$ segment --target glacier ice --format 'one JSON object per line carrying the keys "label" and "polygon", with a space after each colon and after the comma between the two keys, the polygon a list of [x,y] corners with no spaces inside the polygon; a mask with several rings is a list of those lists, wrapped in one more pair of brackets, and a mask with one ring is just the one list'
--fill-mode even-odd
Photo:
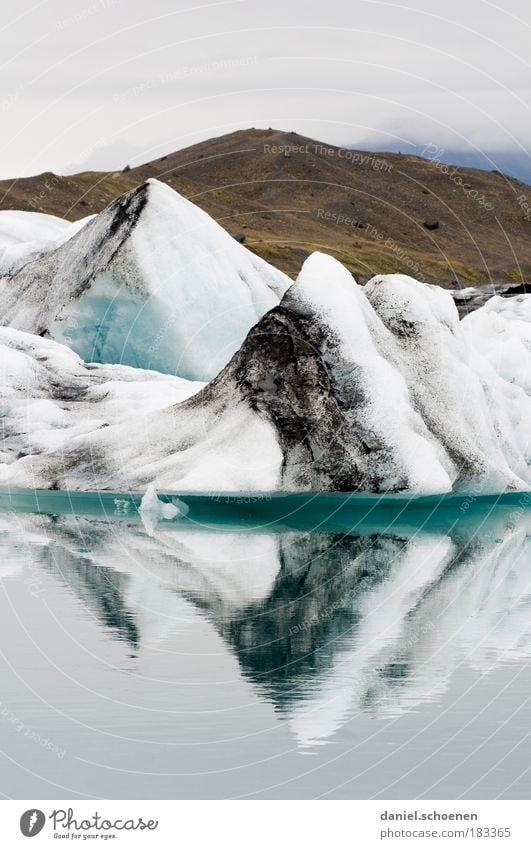
{"label": "glacier ice", "polygon": [[[119,365],[84,364],[74,352],[57,342],[0,326],[0,379],[4,387],[0,408],[3,438],[0,455],[0,484],[33,488],[143,490],[158,477],[157,489],[172,488],[170,484],[179,478],[192,490],[210,491],[217,488],[221,477],[230,491],[253,489],[256,479],[266,483],[266,489],[275,487],[276,477],[264,474],[271,464],[276,471],[281,461],[280,450],[271,429],[250,410],[219,404],[208,410],[200,404],[188,410],[178,403],[200,391],[204,384],[172,376]],[[139,488],[136,484],[136,474],[144,481]],[[176,426],[175,414],[182,422]]]}
{"label": "glacier ice", "polygon": [[2,439],[0,446],[0,481],[7,478],[7,462],[20,455],[37,457],[64,450],[73,438],[115,424],[127,425],[136,409],[142,409],[145,414],[184,400],[204,387],[204,383],[187,381],[181,378],[119,365],[86,364],[70,349],[53,341],[0,326],[0,416]]}
{"label": "glacier ice", "polygon": [[0,212],[0,277],[13,275],[27,263],[39,259],[54,250],[74,236],[90,220],[90,216],[73,223],[52,215],[34,212],[5,210]]}
{"label": "glacier ice", "polygon": [[463,319],[463,325],[477,352],[489,362],[499,376],[509,383],[523,387],[527,394],[531,394],[531,297],[527,295],[519,295],[509,298],[497,296],[490,299],[482,309],[471,313]]}
{"label": "glacier ice", "polygon": [[86,365],[63,345],[9,328],[0,328],[0,351],[5,389],[1,412],[4,436],[0,461],[0,482],[3,486],[72,489],[145,490],[151,485],[161,492],[351,491],[429,493],[457,491],[487,493],[531,489],[529,421],[531,405],[528,371],[522,364],[529,356],[530,296],[509,300],[494,299],[461,322],[450,293],[403,275],[378,276],[360,288],[343,265],[319,252],[307,260],[297,280],[274,307],[255,323],[230,361],[208,385],[118,365]]}
{"label": "glacier ice", "polygon": [[[20,330],[52,338],[73,348],[86,362],[115,363],[151,369],[193,380],[208,380],[215,376],[240,346],[247,332],[266,311],[277,304],[290,284],[289,278],[241,245],[203,211],[158,180],[151,180],[116,200],[100,214],[77,226],[76,233],[50,251],[49,246],[21,267],[0,264],[0,323]],[[39,233],[45,228],[39,222],[35,223]]]}

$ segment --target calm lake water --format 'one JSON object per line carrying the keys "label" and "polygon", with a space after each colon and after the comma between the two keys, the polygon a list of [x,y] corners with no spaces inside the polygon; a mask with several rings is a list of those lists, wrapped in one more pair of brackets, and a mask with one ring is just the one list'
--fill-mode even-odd
{"label": "calm lake water", "polygon": [[5,494],[0,495],[0,793],[18,798],[529,798],[531,789],[531,508],[531,497],[519,495],[500,501],[459,497],[410,502],[357,498],[184,498],[190,512],[171,522],[138,515],[135,498],[121,495]]}

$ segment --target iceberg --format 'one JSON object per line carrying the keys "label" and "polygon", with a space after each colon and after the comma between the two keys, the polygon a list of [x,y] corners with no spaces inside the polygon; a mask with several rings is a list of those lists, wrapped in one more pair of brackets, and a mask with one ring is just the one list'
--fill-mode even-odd
{"label": "iceberg", "polygon": [[530,303],[524,294],[516,301],[490,302],[461,322],[450,293],[403,275],[376,276],[362,289],[338,261],[317,252],[307,260],[297,280],[279,302],[256,322],[226,366],[206,385],[127,366],[85,364],[63,345],[9,328],[0,328],[0,351],[5,389],[1,412],[4,438],[0,460],[1,486],[145,492],[150,486],[162,493],[254,492],[493,493],[531,489],[529,372],[520,366],[529,340]]}
{"label": "iceberg", "polygon": [[[25,244],[3,249],[22,252],[17,261],[11,256],[0,260],[0,323],[33,334],[46,336],[69,346],[88,362],[110,363],[155,370],[193,380],[208,380],[215,376],[241,345],[247,332],[267,310],[277,305],[292,280],[233,239],[209,215],[159,181],[153,179],[113,201],[101,214],[63,229],[57,221],[35,219],[35,240],[55,231],[59,244],[43,244],[37,251]],[[34,213],[9,213],[5,233],[17,225],[29,239],[32,223],[18,217]]]}
{"label": "iceberg", "polygon": [[184,517],[188,511],[187,505],[175,498],[170,502],[165,502],[159,498],[152,483],[147,489],[140,503],[138,510],[140,516],[146,530],[149,534],[153,535],[158,523],[161,521],[174,519],[179,516]]}

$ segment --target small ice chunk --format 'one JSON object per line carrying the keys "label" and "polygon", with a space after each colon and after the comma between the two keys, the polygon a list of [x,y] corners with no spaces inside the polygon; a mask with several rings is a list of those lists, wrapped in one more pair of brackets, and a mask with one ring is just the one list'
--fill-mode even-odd
{"label": "small ice chunk", "polygon": [[154,484],[150,484],[142,498],[139,508],[139,513],[146,530],[152,535],[159,521],[164,520],[171,520],[177,517],[184,517],[188,512],[188,506],[177,498],[173,497],[171,503],[162,501],[158,496]]}

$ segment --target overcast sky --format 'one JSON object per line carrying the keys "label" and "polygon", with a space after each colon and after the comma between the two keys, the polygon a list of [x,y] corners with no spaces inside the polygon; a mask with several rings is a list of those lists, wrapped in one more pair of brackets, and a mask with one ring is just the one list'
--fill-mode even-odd
{"label": "overcast sky", "polygon": [[199,140],[249,126],[295,130],[318,139],[343,144],[407,145],[408,141],[451,149],[509,150],[524,153],[531,147],[531,76],[530,71],[531,9],[527,0],[448,0],[444,3],[421,0],[253,0],[38,0],[2,0],[0,30],[0,177],[22,176],[50,170],[66,174],[85,167],[106,169],[143,162]]}

